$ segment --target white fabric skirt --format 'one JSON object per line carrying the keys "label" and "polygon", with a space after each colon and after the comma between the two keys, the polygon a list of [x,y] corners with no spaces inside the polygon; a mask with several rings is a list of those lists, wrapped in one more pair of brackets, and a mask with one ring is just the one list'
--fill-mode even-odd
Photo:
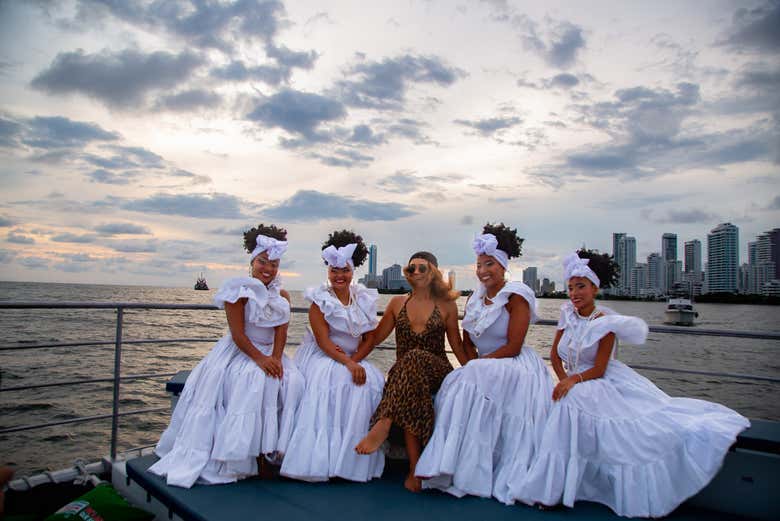
{"label": "white fabric skirt", "polygon": [[423,487],[439,489],[459,497],[468,494],[484,497],[493,496],[503,502],[509,502],[507,484],[513,476],[524,473],[539,444],[547,415],[551,405],[552,379],[544,362],[530,346],[524,346],[517,357],[500,359],[476,359],[453,371],[446,377],[435,399],[436,420],[433,434],[416,467],[416,475],[424,478]]}
{"label": "white fabric skirt", "polygon": [[[161,459],[148,470],[166,478],[168,484],[190,488],[195,482],[206,484],[229,483],[257,473],[256,456],[263,454],[284,454],[291,435],[295,413],[305,388],[302,374],[287,356],[282,357],[284,375],[281,380],[269,377],[250,358],[240,351],[228,332],[198,364],[189,376],[171,419],[155,450]],[[271,346],[261,346],[261,351],[271,353]]]}
{"label": "white fabric skirt", "polygon": [[359,363],[366,371],[366,383],[360,387],[353,383],[351,374],[344,365],[327,356],[319,347],[311,334],[307,334],[295,355],[295,361],[306,378],[306,389],[296,416],[295,427],[280,472],[284,476],[307,481],[325,481],[333,477],[362,482],[381,476],[384,466],[384,454],[381,450],[369,455],[359,455],[353,449],[368,432],[370,419],[381,398],[384,384],[384,375],[366,360]]}
{"label": "white fabric skirt", "polygon": [[527,475],[522,479],[510,483],[512,497],[528,504],[541,503],[547,505],[562,503],[570,508],[578,499],[604,503],[621,516],[642,517],[664,517],[686,499],[701,490],[717,473],[729,448],[741,431],[750,425],[747,419],[722,405],[695,399],[669,397],[651,382],[619,361],[611,360],[604,377],[577,384],[551,410],[540,449]]}

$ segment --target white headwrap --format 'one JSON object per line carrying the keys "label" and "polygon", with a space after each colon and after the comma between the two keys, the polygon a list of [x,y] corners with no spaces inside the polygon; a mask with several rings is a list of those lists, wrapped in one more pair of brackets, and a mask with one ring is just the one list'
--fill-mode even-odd
{"label": "white headwrap", "polygon": [[329,246],[322,251],[322,257],[329,267],[343,268],[349,265],[353,270],[354,266],[352,256],[357,246],[357,243],[352,243],[345,246],[338,248],[332,245]]}
{"label": "white headwrap", "polygon": [[281,241],[271,237],[263,235],[258,235],[256,241],[256,247],[252,252],[250,262],[254,260],[254,258],[264,251],[268,251],[268,260],[275,260],[280,259],[285,252],[288,244],[287,241]]}
{"label": "white headwrap", "polygon": [[474,250],[477,255],[485,254],[494,257],[505,270],[508,269],[509,256],[506,252],[498,248],[498,241],[494,234],[484,234],[475,238],[472,245]]}
{"label": "white headwrap", "polygon": [[600,286],[600,282],[599,278],[589,266],[589,259],[580,258],[576,252],[574,252],[566,256],[563,261],[564,271],[564,281],[567,282],[572,277],[584,277],[588,279],[598,287]]}

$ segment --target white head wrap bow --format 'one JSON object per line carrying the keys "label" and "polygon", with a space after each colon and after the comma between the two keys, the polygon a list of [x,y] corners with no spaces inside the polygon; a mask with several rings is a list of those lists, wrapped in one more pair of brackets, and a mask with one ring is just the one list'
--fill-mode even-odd
{"label": "white head wrap bow", "polygon": [[574,252],[566,256],[563,261],[564,269],[564,279],[566,283],[571,277],[584,277],[590,280],[597,287],[601,286],[599,278],[589,266],[589,259],[580,258],[576,252]]}
{"label": "white head wrap bow", "polygon": [[352,258],[352,256],[357,246],[357,243],[352,243],[345,246],[338,248],[332,245],[329,246],[322,251],[322,257],[329,267],[343,268],[348,265],[354,269],[354,264]]}
{"label": "white head wrap bow", "polygon": [[254,260],[254,258],[264,251],[268,251],[268,260],[275,260],[280,259],[285,252],[288,244],[287,241],[281,241],[271,237],[263,235],[258,235],[256,241],[256,247],[252,252],[250,262]]}
{"label": "white head wrap bow", "polygon": [[474,250],[477,255],[485,254],[494,257],[504,269],[508,269],[509,256],[506,252],[498,248],[498,241],[494,234],[484,234],[475,238],[472,245]]}

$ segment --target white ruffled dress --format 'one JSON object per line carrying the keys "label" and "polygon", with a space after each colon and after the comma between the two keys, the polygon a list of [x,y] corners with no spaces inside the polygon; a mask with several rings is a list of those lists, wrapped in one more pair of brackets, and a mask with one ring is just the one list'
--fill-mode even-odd
{"label": "white ruffled dress", "polygon": [[[168,427],[154,450],[161,459],[148,469],[152,472],[167,477],[167,484],[190,488],[194,483],[215,484],[232,482],[257,473],[256,457],[261,454],[284,454],[291,435],[295,413],[305,388],[303,376],[292,361],[283,355],[283,376],[281,380],[267,376],[258,365],[238,348],[228,331],[192,371],[187,380]],[[243,298],[247,300],[244,310],[245,332],[255,347],[266,355],[272,355],[274,327],[290,322],[290,304],[281,294],[277,280],[267,287],[255,278],[241,277],[227,280],[214,297],[215,304],[222,308],[226,302],[234,303]]]}
{"label": "white ruffled dress", "polygon": [[[650,381],[614,358],[609,363],[603,377],[574,385],[564,398],[554,404],[545,428],[542,445],[526,477],[510,484],[513,497],[528,504],[541,503],[547,505],[562,503],[570,508],[578,499],[606,504],[619,515],[633,517],[658,517],[667,515],[686,499],[701,490],[717,473],[729,448],[741,431],[749,426],[748,420],[727,407],[702,400],[670,397]],[[620,340],[632,344],[644,344],[649,328],[640,318],[618,315],[608,308],[598,307],[604,315],[591,321],[579,315],[571,303],[562,305],[558,329],[564,331],[558,346],[558,354],[566,364],[576,365],[571,372],[580,373],[593,367],[600,339],[611,332]]]}
{"label": "white ruffled dress", "polygon": [[[553,387],[549,369],[531,346],[524,345],[517,357],[490,359],[478,358],[451,372],[446,378],[436,396],[435,405],[436,418],[434,432],[416,467],[416,475],[424,478],[423,487],[440,489],[458,497],[468,494],[484,497],[493,496],[503,502],[510,502],[508,486],[510,479],[524,473],[536,452],[550,407]],[[537,320],[535,295],[529,287],[519,282],[507,282],[488,306],[484,301],[485,289],[481,285],[468,301],[462,323],[482,358],[507,343],[510,316],[506,306],[511,295],[518,295],[528,302],[531,312],[531,323]]]}
{"label": "white ruffled dress", "polygon": [[[381,399],[384,385],[384,375],[365,359],[359,363],[366,371],[366,383],[360,386],[354,384],[349,370],[320,349],[312,332],[307,329],[303,342],[296,352],[294,361],[306,378],[306,390],[296,417],[296,424],[280,472],[284,476],[309,481],[325,481],[333,477],[362,482],[381,476],[384,468],[384,453],[378,450],[369,455],[359,455],[353,449],[367,433],[371,416]],[[329,338],[348,355],[354,354],[363,334],[374,329],[378,323],[376,311],[377,291],[358,284],[350,287],[352,304],[346,307],[328,290],[327,285],[307,289],[304,295],[307,301],[320,308],[329,326]]]}

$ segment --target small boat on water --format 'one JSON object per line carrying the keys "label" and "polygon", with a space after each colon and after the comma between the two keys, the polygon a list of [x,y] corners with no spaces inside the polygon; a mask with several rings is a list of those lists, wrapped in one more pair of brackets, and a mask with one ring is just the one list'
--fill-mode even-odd
{"label": "small boat on water", "polygon": [[207,284],[206,280],[203,275],[203,273],[201,273],[199,277],[198,277],[194,286],[195,291],[196,290],[208,290],[209,288]]}
{"label": "small boat on water", "polygon": [[694,309],[692,301],[687,298],[670,298],[667,303],[667,307],[665,311],[666,323],[674,325],[690,326],[694,326],[694,319],[698,317],[698,313]]}

